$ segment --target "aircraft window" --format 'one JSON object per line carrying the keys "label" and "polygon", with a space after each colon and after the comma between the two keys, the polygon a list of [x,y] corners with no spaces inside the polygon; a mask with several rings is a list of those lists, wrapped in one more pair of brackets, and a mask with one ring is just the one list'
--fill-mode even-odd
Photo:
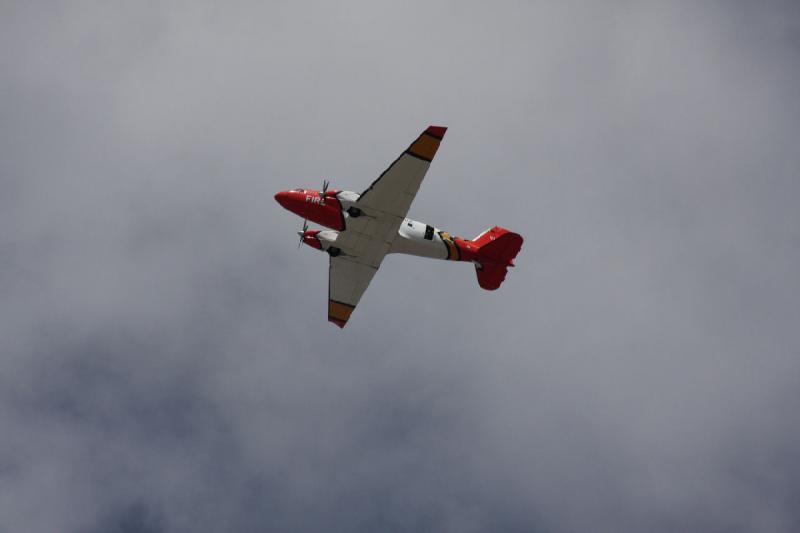
{"label": "aircraft window", "polygon": [[293,189],[292,192],[303,192],[304,190],[305,189],[298,188],[297,189]]}
{"label": "aircraft window", "polygon": [[410,222],[407,223],[408,227],[413,227],[413,224]]}

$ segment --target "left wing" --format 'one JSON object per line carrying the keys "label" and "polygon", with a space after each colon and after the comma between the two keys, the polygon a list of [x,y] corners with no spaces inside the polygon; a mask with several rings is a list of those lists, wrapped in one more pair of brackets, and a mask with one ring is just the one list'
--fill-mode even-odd
{"label": "left wing", "polygon": [[345,326],[352,312],[355,308],[376,272],[378,268],[358,261],[358,258],[349,256],[330,257],[329,278],[329,299],[328,320],[341,328]]}
{"label": "left wing", "polygon": [[336,244],[344,253],[340,256],[330,258],[328,320],[343,328],[391,246],[400,225],[405,217],[446,131],[446,127],[430,126],[361,195],[354,205],[362,211],[362,216],[347,218],[345,229],[338,234]]}
{"label": "left wing", "polygon": [[328,320],[343,328],[390,248],[393,237],[398,231],[391,217],[361,217],[348,219],[346,229],[340,232],[336,238],[335,245],[342,250],[341,255],[330,258],[329,281],[329,307]]}
{"label": "left wing", "polygon": [[377,268],[390,247],[402,222],[405,217],[446,131],[446,127],[430,126],[372,183],[368,189],[361,194],[354,206],[363,212],[363,216],[347,218],[344,231],[340,232],[337,242],[341,248],[351,250],[365,262]]}

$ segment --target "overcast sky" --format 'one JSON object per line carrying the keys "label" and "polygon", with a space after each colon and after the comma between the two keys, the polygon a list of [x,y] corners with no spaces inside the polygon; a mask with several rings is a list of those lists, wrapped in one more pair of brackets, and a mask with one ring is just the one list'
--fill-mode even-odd
{"label": "overcast sky", "polygon": [[[5,2],[0,5],[0,533],[322,532],[791,532],[800,530],[800,11],[793,2],[132,2]],[[326,322],[328,257],[296,242],[302,221],[273,202],[274,192],[300,186],[363,190],[430,123],[450,127],[409,215],[468,238],[497,223],[524,235],[526,244],[499,291],[481,291],[471,265],[389,256],[343,331]]]}

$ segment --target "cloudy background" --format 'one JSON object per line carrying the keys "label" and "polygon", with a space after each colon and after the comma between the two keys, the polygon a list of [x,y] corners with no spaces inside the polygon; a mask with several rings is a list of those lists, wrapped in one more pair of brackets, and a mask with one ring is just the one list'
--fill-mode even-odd
{"label": "cloudy background", "polygon": [[[69,3],[7,2],[0,5],[0,532],[130,533],[292,531],[790,532],[800,529],[800,127],[800,12],[792,2],[604,2],[401,2]],[[272,201],[275,191],[331,180],[335,188],[362,190],[430,123],[451,127],[409,215],[469,238],[495,223],[518,231],[527,239],[514,269],[499,292],[482,292],[469,265],[390,256],[343,332],[326,322],[327,256],[295,245],[301,221]]]}

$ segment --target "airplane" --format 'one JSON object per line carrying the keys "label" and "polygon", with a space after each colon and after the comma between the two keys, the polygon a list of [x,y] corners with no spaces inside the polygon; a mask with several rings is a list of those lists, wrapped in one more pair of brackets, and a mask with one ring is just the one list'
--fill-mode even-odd
{"label": "airplane", "polygon": [[[274,197],[281,206],[305,219],[298,246],[305,244],[330,255],[328,320],[343,329],[386,255],[390,253],[399,253],[437,259],[473,263],[480,287],[487,290],[496,290],[505,279],[508,267],[512,267],[523,242],[521,235],[496,225],[470,240],[452,235],[433,226],[406,217],[412,202],[447,130],[444,126],[430,126],[361,194],[350,191],[328,190],[329,182],[324,180],[322,190],[298,189],[278,192]],[[308,219],[329,229],[308,229]]]}

